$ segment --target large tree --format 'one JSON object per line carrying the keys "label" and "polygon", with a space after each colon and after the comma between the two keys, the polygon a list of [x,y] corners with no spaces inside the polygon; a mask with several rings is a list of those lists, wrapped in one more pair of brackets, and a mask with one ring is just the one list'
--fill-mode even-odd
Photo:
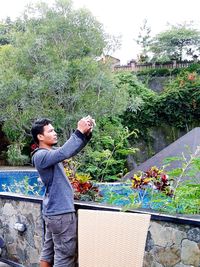
{"label": "large tree", "polygon": [[76,127],[75,123],[80,117],[90,114],[98,119],[104,116],[110,116],[119,114],[126,108],[128,93],[121,87],[116,87],[116,82],[111,71],[107,66],[96,59],[101,55],[107,44],[107,36],[102,26],[88,10],[84,9],[73,10],[72,2],[65,0],[59,0],[51,7],[44,3],[37,4],[28,8],[20,22],[22,30],[18,28],[10,33],[9,44],[0,47],[0,120],[4,122],[4,130],[11,141],[23,143],[25,139],[25,133],[30,126],[32,121],[38,117],[45,116],[52,118],[59,133],[64,138],[71,133],[72,129]]}
{"label": "large tree", "polygon": [[177,60],[181,61],[187,59],[193,59],[193,57],[198,57],[200,52],[200,32],[191,25],[193,24],[182,23],[184,24],[171,25],[169,29],[158,34],[153,38],[152,43],[150,47],[150,51],[154,53],[154,60],[160,60],[164,61],[171,60]]}

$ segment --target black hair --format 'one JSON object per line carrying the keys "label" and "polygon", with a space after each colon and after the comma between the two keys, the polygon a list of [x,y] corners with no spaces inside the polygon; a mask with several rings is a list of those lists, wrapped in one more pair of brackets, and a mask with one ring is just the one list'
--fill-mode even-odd
{"label": "black hair", "polygon": [[44,118],[40,118],[42,119],[37,119],[32,125],[31,131],[32,137],[35,143],[39,144],[39,141],[37,137],[38,134],[43,134],[44,130],[44,126],[45,126],[51,123],[52,121],[50,119]]}

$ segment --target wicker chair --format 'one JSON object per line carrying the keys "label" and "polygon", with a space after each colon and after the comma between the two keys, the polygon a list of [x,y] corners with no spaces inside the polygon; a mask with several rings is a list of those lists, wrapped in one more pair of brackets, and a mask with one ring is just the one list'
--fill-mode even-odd
{"label": "wicker chair", "polygon": [[121,212],[106,211],[88,210],[78,210],[78,239],[79,267],[142,267],[146,239],[151,215]]}

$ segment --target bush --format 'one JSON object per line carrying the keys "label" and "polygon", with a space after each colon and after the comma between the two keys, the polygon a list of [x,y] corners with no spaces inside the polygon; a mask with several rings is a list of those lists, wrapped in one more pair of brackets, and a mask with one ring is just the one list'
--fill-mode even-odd
{"label": "bush", "polygon": [[25,155],[22,155],[21,151],[20,146],[19,144],[12,144],[10,145],[9,145],[7,153],[7,160],[10,165],[15,166],[22,166],[28,163],[29,161],[29,157]]}

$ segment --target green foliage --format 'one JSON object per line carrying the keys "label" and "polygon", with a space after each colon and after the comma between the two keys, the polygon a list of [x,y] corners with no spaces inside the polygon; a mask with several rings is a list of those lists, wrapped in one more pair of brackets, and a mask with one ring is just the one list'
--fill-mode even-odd
{"label": "green foliage", "polygon": [[79,164],[75,161],[71,159],[69,160],[65,160],[64,163],[64,169],[67,176],[74,190],[74,199],[78,200],[87,201],[98,201],[100,198],[99,190],[98,188],[92,180],[90,175],[85,173],[81,173],[77,172],[77,168]]}
{"label": "green foliage", "polygon": [[130,146],[128,140],[131,136],[138,136],[136,131],[129,132],[127,128],[123,127],[119,119],[117,118],[102,118],[97,124],[97,129],[95,129],[94,133],[89,145],[85,149],[83,154],[79,160],[82,163],[78,170],[88,173],[97,181],[115,181],[123,176],[127,171],[126,160],[127,162],[127,156],[135,153],[136,149]]}
{"label": "green foliage", "polygon": [[192,124],[196,121],[198,123],[200,111],[199,107],[200,101],[200,78],[195,72],[183,71],[167,86],[165,91],[159,96],[157,103],[157,115],[161,121],[166,122],[171,125],[181,128],[187,128],[187,125]]}
{"label": "green foliage", "polygon": [[187,177],[194,183],[199,183],[200,160],[200,147],[199,145],[194,153],[191,152],[189,147],[186,147],[187,151],[187,153],[182,153],[182,155],[178,157],[171,157],[167,158],[162,162],[165,164],[170,166],[172,162],[177,162],[180,166],[176,168],[171,169],[173,170],[168,171],[168,174],[172,177],[177,179],[174,179],[175,183],[176,182],[174,186],[176,190],[178,188],[180,183],[183,181],[183,177]]}
{"label": "green foliage", "polygon": [[[166,84],[165,90],[158,94],[154,92],[150,94],[145,90],[141,93],[143,102],[137,112],[133,112],[127,109],[123,116],[124,125],[129,125],[130,130],[135,129],[139,129],[139,136],[146,140],[150,140],[151,138],[147,131],[151,132],[152,127],[159,127],[166,124],[170,127],[174,127],[178,129],[192,129],[193,125],[199,125],[200,108],[200,78],[197,72],[199,69],[199,64],[194,64],[188,68],[182,70],[175,76],[169,80],[168,84]],[[131,81],[127,80],[130,85]],[[149,73],[152,75],[152,72]]]}
{"label": "green foliage", "polygon": [[200,184],[195,184],[191,182],[187,182],[189,183],[183,183],[177,188],[175,196],[170,204],[174,209],[175,210],[180,212],[178,213],[191,214],[199,214],[200,212]]}
{"label": "green foliage", "polygon": [[162,194],[158,194],[154,192],[151,196],[150,205],[152,208],[156,206],[159,211],[170,214],[199,214],[200,212],[200,184],[198,184],[190,182],[183,182],[176,190],[176,191],[173,198],[167,198]]}
{"label": "green foliage", "polygon": [[192,68],[188,69],[190,70],[182,70],[168,85],[166,89],[167,90],[171,90],[178,91],[178,89],[185,88],[183,89],[195,88],[200,86],[200,77],[195,70],[191,70]]}
{"label": "green foliage", "polygon": [[192,25],[190,24],[182,23],[184,24],[175,25],[171,25],[171,28],[156,35],[153,39],[152,43],[150,47],[150,51],[154,53],[154,61],[158,61],[163,59],[164,57],[164,61],[174,60],[178,60],[182,61],[183,60],[189,56],[193,59],[193,56],[199,56],[200,33],[198,30],[194,29]]}
{"label": "green foliage", "polygon": [[[179,162],[180,167],[176,168],[172,168],[169,172],[164,171],[164,167],[160,169],[152,167],[144,173],[140,172],[131,178],[131,183],[121,184],[126,190],[125,194],[123,193],[118,193],[111,188],[105,193],[104,201],[107,203],[120,206],[125,210],[132,208],[148,208],[171,214],[200,214],[200,184],[199,179],[200,163],[200,159],[199,155],[200,151],[200,147],[197,147],[196,151],[192,154],[179,156],[172,157],[164,159],[164,163],[169,165],[175,161]],[[136,191],[132,189],[137,189]]]}
{"label": "green foliage", "polygon": [[146,76],[150,77],[148,78],[155,77],[165,77],[179,74],[181,71],[181,69],[177,68],[170,69],[168,68],[164,68],[158,69],[160,68],[156,68],[154,69],[150,69],[139,71],[137,73],[137,77]]}
{"label": "green foliage", "polygon": [[177,189],[175,194],[173,198],[168,196],[162,191],[157,191],[153,188],[148,187],[142,190],[135,190],[131,189],[131,185],[127,183],[121,185],[119,190],[115,189],[112,185],[106,187],[103,198],[98,200],[98,201],[112,205],[119,206],[125,211],[132,209],[143,208],[147,209],[155,210],[169,214],[175,214],[173,215],[182,214],[189,215],[196,214],[200,214],[200,184],[196,184],[191,182],[183,182]]}
{"label": "green foliage", "polygon": [[9,164],[15,166],[22,166],[28,163],[29,161],[29,157],[27,155],[23,155],[21,151],[22,151],[22,149],[19,145],[19,144],[14,143],[16,144],[13,144],[9,145],[7,153],[7,159]]}
{"label": "green foliage", "polygon": [[71,1],[56,1],[55,5],[51,7],[44,3],[29,7],[25,13],[24,19],[16,21],[10,33],[10,44],[1,46],[0,51],[0,118],[4,123],[4,131],[11,142],[16,142],[17,140],[21,143],[30,141],[30,137],[27,134],[33,120],[39,117],[48,117],[53,120],[56,129],[62,142],[68,137],[76,126],[77,120],[84,116],[91,114],[97,121],[103,117],[112,117],[120,115],[127,108],[128,102],[132,109],[138,109],[140,102],[133,99],[129,100],[130,96],[125,86],[118,84],[118,80],[107,66],[97,59],[102,53],[109,41],[107,35],[103,30],[102,25],[85,9],[73,10]]}
{"label": "green foliage", "polygon": [[138,62],[142,63],[147,62],[148,62],[149,58],[148,55],[149,47],[151,43],[151,39],[150,32],[151,34],[151,29],[148,25],[148,23],[147,19],[144,19],[143,24],[140,28],[140,31],[138,36],[136,40],[135,40],[137,44],[141,46],[142,51],[141,52],[138,56]]}
{"label": "green foliage", "polygon": [[140,81],[138,79],[136,76],[130,73],[125,73],[121,72],[123,73],[116,74],[116,79],[118,79],[119,80],[118,85],[120,87],[125,87],[129,94],[129,100],[126,111],[127,113],[130,112],[135,115],[143,109],[146,103],[147,102],[152,100],[156,95],[153,91],[149,89]]}

